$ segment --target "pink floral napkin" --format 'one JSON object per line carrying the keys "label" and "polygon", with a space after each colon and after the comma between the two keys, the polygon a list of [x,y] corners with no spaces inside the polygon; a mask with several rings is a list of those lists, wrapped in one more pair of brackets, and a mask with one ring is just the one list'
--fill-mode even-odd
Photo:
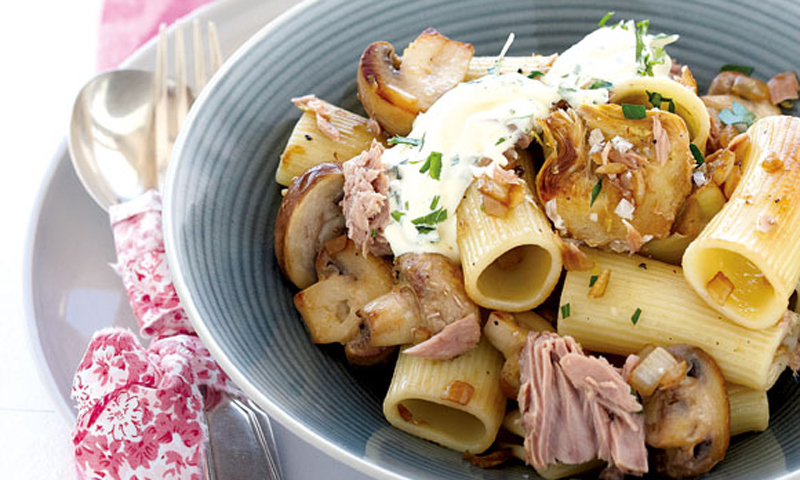
{"label": "pink floral napkin", "polygon": [[82,478],[143,479],[201,479],[203,474],[204,444],[207,435],[203,411],[224,392],[236,394],[236,390],[196,335],[179,303],[165,258],[161,220],[161,200],[158,193],[151,191],[128,203],[112,207],[110,213],[118,259],[115,267],[122,279],[143,337],[154,338],[148,348],[144,348],[130,331],[117,328],[103,329],[94,335],[75,376],[72,393],[78,408],[78,418],[73,437],[78,471]]}

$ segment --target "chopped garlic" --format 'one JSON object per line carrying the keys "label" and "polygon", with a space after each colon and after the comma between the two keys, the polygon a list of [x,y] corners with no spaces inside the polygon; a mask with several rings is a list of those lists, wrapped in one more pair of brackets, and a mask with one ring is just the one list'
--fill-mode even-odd
{"label": "chopped garlic", "polygon": [[615,136],[611,141],[613,146],[619,153],[624,154],[628,151],[633,148],[633,144],[623,138],[619,136]]}
{"label": "chopped garlic", "polygon": [[708,181],[703,171],[695,170],[692,175],[692,178],[695,184],[699,187],[705,185]]}
{"label": "chopped garlic", "polygon": [[615,209],[614,213],[622,219],[631,220],[633,219],[633,214],[635,210],[635,206],[626,199],[622,198]]}

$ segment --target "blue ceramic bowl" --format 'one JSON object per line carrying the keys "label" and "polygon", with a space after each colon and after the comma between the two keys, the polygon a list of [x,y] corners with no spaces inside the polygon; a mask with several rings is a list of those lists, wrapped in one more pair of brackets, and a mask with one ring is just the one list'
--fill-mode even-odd
{"label": "blue ceramic bowl", "polygon": [[[518,0],[405,1],[331,0],[304,3],[266,27],[239,50],[197,100],[170,164],[165,201],[165,227],[167,251],[179,294],[200,336],[233,379],[275,418],[309,442],[372,476],[391,479],[519,478],[536,473],[521,466],[481,471],[461,460],[461,455],[393,429],[383,418],[381,404],[391,371],[363,374],[346,365],[338,348],[313,346],[291,301],[296,289],[281,277],[273,251],[273,230],[282,188],[273,181],[279,156],[300,113],[288,100],[310,92],[347,109],[362,111],[356,97],[356,68],[361,52],[371,41],[388,40],[400,50],[429,25],[456,39],[472,42],[478,55],[495,55],[511,31],[517,34],[509,55],[561,51],[590,31],[607,11],[616,11],[615,19],[651,18],[651,31],[675,32],[683,37],[670,51],[679,62],[690,65],[701,86],[706,86],[723,63],[754,65],[756,75],[765,79],[786,69],[800,70],[800,4],[795,0],[754,2],[747,0],[644,1]],[[772,418],[770,430],[735,440],[725,460],[707,478],[772,478],[800,469],[800,394],[788,375],[770,393]]]}

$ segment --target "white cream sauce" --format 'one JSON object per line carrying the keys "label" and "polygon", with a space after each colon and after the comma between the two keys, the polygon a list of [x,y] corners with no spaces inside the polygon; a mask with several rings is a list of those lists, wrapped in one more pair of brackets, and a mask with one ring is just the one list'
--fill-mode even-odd
{"label": "white cream sauce", "polygon": [[[419,146],[401,144],[385,151],[381,159],[390,179],[389,189],[390,209],[394,216],[383,232],[396,256],[411,251],[440,253],[460,263],[456,237],[456,210],[467,188],[475,177],[507,163],[503,153],[514,145],[524,134],[533,130],[536,119],[545,117],[553,104],[560,99],[555,89],[540,82],[518,74],[487,75],[471,82],[461,84],[446,93],[425,113],[418,116],[408,137],[421,141]],[[439,180],[432,178],[431,170],[420,172],[433,151],[441,154],[441,169]],[[412,222],[440,210],[446,211],[447,218],[441,222],[425,225]],[[476,164],[484,158],[490,162],[483,167]]]}
{"label": "white cream sauce", "polygon": [[[416,118],[408,138],[417,141],[418,145],[399,144],[385,151],[381,160],[390,180],[389,191],[391,219],[383,232],[396,256],[409,252],[439,253],[461,263],[456,239],[456,210],[468,186],[477,177],[507,163],[503,153],[515,145],[522,135],[536,130],[536,120],[547,116],[553,104],[563,99],[575,106],[585,103],[600,104],[608,102],[608,88],[588,89],[597,80],[615,83],[638,75],[639,65],[636,58],[636,36],[634,22],[623,22],[616,26],[597,29],[560,55],[541,82],[518,74],[490,75],[459,85],[446,93],[427,111]],[[678,37],[646,35],[644,39],[645,49],[661,48]],[[664,53],[664,62],[653,66],[654,76],[669,75],[672,60]],[[441,170],[435,179],[436,157],[441,154]],[[435,221],[425,222],[433,214]]]}

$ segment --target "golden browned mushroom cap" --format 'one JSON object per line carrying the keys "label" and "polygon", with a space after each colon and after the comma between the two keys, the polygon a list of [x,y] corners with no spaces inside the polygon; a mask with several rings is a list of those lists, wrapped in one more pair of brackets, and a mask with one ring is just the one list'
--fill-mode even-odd
{"label": "golden browned mushroom cap", "polygon": [[713,80],[708,90],[708,95],[723,95],[732,94],[753,101],[767,101],[770,99],[768,86],[766,82],[749,76],[739,72],[729,71],[720,72]]}
{"label": "golden browned mushroom cap", "polygon": [[368,254],[364,255],[347,236],[343,235],[325,243],[317,258],[316,270],[319,281],[295,295],[294,301],[306,324],[315,343],[346,343],[355,338],[359,332],[360,319],[356,315],[357,310],[373,299],[388,292],[392,286],[391,263],[386,259]]}
{"label": "golden browned mushroom cap", "polygon": [[318,252],[327,240],[340,236],[345,230],[345,220],[339,204],[343,196],[343,177],[341,165],[334,163],[323,163],[309,169],[293,181],[282,201],[278,213],[275,229],[275,251],[279,266],[285,275],[299,288],[307,288],[317,280],[315,265]]}
{"label": "golden browned mushroom cap", "polygon": [[427,29],[406,49],[402,59],[395,54],[394,46],[386,42],[376,42],[368,46],[362,55],[358,69],[357,81],[359,97],[366,111],[391,135],[407,135],[417,114],[425,111],[444,93],[463,81],[474,52],[472,45],[452,40],[432,29]]}
{"label": "golden browned mushroom cap", "polygon": [[686,345],[675,345],[666,348],[679,362],[685,361],[688,367],[686,377],[679,383],[669,388],[660,388],[652,395],[643,399],[647,445],[655,449],[655,465],[658,471],[673,478],[693,477],[705,473],[724,458],[730,439],[730,417],[728,397],[724,379],[715,361],[700,348]]}

